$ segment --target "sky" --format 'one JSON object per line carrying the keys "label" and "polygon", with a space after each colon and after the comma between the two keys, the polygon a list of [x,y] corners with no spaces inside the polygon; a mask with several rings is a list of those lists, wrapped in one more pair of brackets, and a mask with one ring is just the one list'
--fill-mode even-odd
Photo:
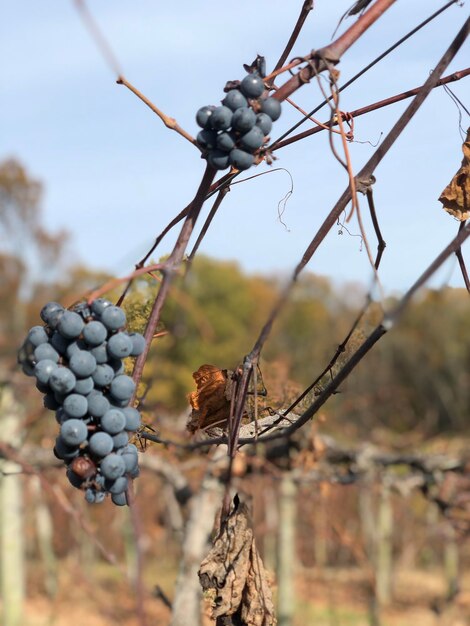
{"label": "sky", "polygon": [[[128,274],[164,226],[193,198],[205,166],[194,146],[164,126],[156,116],[126,88],[116,84],[115,77],[83,23],[72,0],[16,0],[0,7],[0,52],[2,73],[0,107],[0,160],[15,156],[44,187],[42,207],[46,226],[54,232],[64,228],[71,234],[70,259],[119,275]],[[260,0],[235,3],[143,0],[138,2],[91,0],[87,4],[118,59],[125,77],[193,136],[198,132],[194,117],[199,107],[221,102],[225,81],[244,77],[243,63],[250,63],[258,53],[266,57],[268,70],[273,68],[295,24],[302,1]],[[273,167],[263,164],[248,174],[268,173],[231,188],[199,251],[221,259],[237,260],[245,271],[288,276],[347,184],[347,175],[330,150],[327,133],[321,133],[278,151]],[[442,210],[437,198],[460,166],[462,137],[457,106],[442,87],[434,90],[377,170],[374,195],[380,225],[387,244],[380,270],[381,282],[386,293],[405,291],[456,233],[459,224]],[[454,5],[341,94],[340,109],[349,111],[423,84],[468,15],[467,6]],[[345,55],[339,66],[341,84],[443,4],[443,0],[398,1]],[[336,282],[370,284],[372,273],[355,216],[347,225],[334,227],[307,268]],[[340,18],[353,0],[317,0],[290,57],[303,56],[329,42]],[[354,120],[355,141],[349,147],[355,172],[360,169],[410,101],[405,101]],[[314,81],[294,94],[295,103],[309,111],[322,100],[318,85]],[[457,263],[451,259],[430,285],[463,286]],[[278,136],[299,119],[299,112],[284,103],[282,114],[271,135]],[[466,43],[444,74],[448,74],[468,66],[469,47]],[[468,107],[468,78],[449,86]],[[361,208],[371,249],[377,248],[364,199]],[[156,256],[170,252],[176,231],[164,241]],[[461,128],[467,129],[469,118],[462,112]],[[326,108],[318,114],[322,122],[329,118]],[[355,19],[347,19],[340,28],[339,33]],[[470,260],[469,243],[463,250]],[[283,203],[292,185],[294,193]]]}

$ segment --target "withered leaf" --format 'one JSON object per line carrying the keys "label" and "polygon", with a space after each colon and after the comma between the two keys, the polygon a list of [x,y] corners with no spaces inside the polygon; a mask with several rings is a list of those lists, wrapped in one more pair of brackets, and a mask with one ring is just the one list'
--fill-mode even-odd
{"label": "withered leaf", "polygon": [[223,370],[212,365],[206,364],[199,367],[197,371],[193,373],[193,377],[196,383],[197,390],[189,395],[189,399],[192,409],[191,416],[186,428],[191,432],[211,426],[225,427],[230,414],[231,381],[231,372],[228,370]]}
{"label": "withered leaf", "polygon": [[202,562],[199,571],[199,578],[204,591],[210,592],[213,599],[212,614],[213,619],[237,614],[244,626],[275,626],[277,622],[274,611],[271,591],[266,572],[254,540],[246,506],[236,501],[234,508],[225,522],[209,554]]}
{"label": "withered leaf", "polygon": [[459,220],[464,221],[470,217],[470,127],[467,131],[466,139],[462,146],[464,156],[461,166],[447,187],[443,191],[439,198],[445,210]]}

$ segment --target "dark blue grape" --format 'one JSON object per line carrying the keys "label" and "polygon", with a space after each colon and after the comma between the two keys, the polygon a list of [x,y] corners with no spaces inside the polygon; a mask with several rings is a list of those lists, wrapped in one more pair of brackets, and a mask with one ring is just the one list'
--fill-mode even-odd
{"label": "dark blue grape", "polygon": [[101,321],[107,329],[111,331],[115,331],[119,329],[125,325],[126,321],[126,317],[124,311],[120,308],[116,306],[108,306],[101,315]]}
{"label": "dark blue grape", "polygon": [[37,381],[45,385],[48,385],[50,377],[53,371],[58,368],[57,363],[51,360],[45,359],[40,361],[35,365],[34,369],[34,373],[37,379]]}
{"label": "dark blue grape", "polygon": [[120,494],[125,492],[128,486],[128,479],[124,476],[122,476],[114,480],[106,480],[105,487],[108,492],[112,494]]}
{"label": "dark blue grape", "polygon": [[122,409],[122,411],[126,419],[125,428],[128,431],[136,431],[141,425],[141,417],[140,413],[136,408],[130,407],[126,407]]}
{"label": "dark blue grape", "polygon": [[112,452],[114,445],[113,439],[108,433],[102,432],[96,432],[90,437],[89,442],[89,446],[90,452],[98,456],[103,457],[107,455]]}
{"label": "dark blue grape", "polygon": [[114,408],[110,408],[101,418],[101,429],[111,435],[115,435],[120,432],[124,430],[126,423],[126,418],[122,411]]}
{"label": "dark blue grape", "polygon": [[37,346],[34,351],[34,359],[37,363],[43,360],[49,360],[58,363],[60,358],[59,354],[49,343],[44,343]]}
{"label": "dark blue grape", "polygon": [[61,424],[70,418],[64,410],[62,406],[62,403],[58,403],[59,405],[55,413],[55,417],[57,424]]}
{"label": "dark blue grape", "polygon": [[107,336],[107,329],[100,321],[95,320],[86,324],[83,330],[83,337],[86,343],[90,346],[97,346],[101,344],[106,340]]}
{"label": "dark blue grape", "polygon": [[115,453],[111,453],[104,458],[101,463],[100,468],[101,473],[105,478],[110,479],[115,479],[123,475],[126,470],[126,466],[123,457]]}
{"label": "dark blue grape", "polygon": [[263,93],[265,89],[264,83],[262,78],[258,74],[254,73],[253,74],[249,74],[242,80],[240,84],[240,88],[244,95],[249,98],[256,98],[260,97]]}
{"label": "dark blue grape", "polygon": [[120,449],[127,445],[128,441],[128,436],[127,432],[123,431],[112,437],[113,441],[114,449]]}
{"label": "dark blue grape", "polygon": [[236,110],[233,115],[232,120],[232,129],[237,131],[241,133],[245,133],[249,131],[256,123],[256,115],[252,109],[248,107],[243,107]]}
{"label": "dark blue grape", "polygon": [[63,314],[58,323],[57,328],[61,335],[68,339],[73,339],[79,337],[85,325],[83,320],[80,315],[72,311],[65,310]]}
{"label": "dark blue grape", "polygon": [[65,355],[68,347],[71,342],[60,334],[58,331],[54,331],[52,336],[50,342],[54,349],[61,355]]}
{"label": "dark blue grape", "polygon": [[248,106],[248,102],[242,93],[238,89],[230,90],[222,101],[223,105],[234,111],[239,108]]}
{"label": "dark blue grape", "polygon": [[132,479],[133,479],[137,478],[140,474],[140,468],[136,465],[128,474],[128,476]]}
{"label": "dark blue grape", "polygon": [[129,337],[132,342],[132,350],[129,356],[138,356],[144,352],[145,346],[145,340],[144,336],[139,333],[129,333]]}
{"label": "dark blue grape", "polygon": [[72,393],[65,398],[63,405],[65,412],[72,418],[80,418],[85,416],[88,410],[88,403],[86,398],[82,395],[76,393]]}
{"label": "dark blue grape", "polygon": [[107,307],[112,306],[112,302],[104,298],[97,298],[91,303],[90,307],[92,311],[96,316],[100,317],[104,311]]}
{"label": "dark blue grape", "polygon": [[60,317],[64,310],[63,306],[56,302],[49,302],[41,309],[40,316],[43,321],[51,327],[55,327]]}
{"label": "dark blue grape", "polygon": [[196,140],[198,145],[205,150],[210,150],[216,147],[217,136],[217,132],[213,130],[202,130],[197,134]]}
{"label": "dark blue grape", "polygon": [[108,365],[113,369],[115,377],[116,376],[122,374],[125,370],[124,362],[120,359],[114,358],[109,358]]}
{"label": "dark blue grape", "polygon": [[44,407],[50,410],[55,411],[61,406],[57,401],[52,393],[46,393],[46,394],[43,399],[43,403]]}
{"label": "dark blue grape", "polygon": [[51,391],[49,385],[47,384],[41,383],[41,382],[37,380],[36,383],[36,387],[40,392],[45,394]]}
{"label": "dark blue grape", "polygon": [[108,359],[107,349],[106,348],[107,345],[106,342],[95,347],[90,350],[90,354],[92,354],[95,359],[97,364],[101,365],[106,363]]}
{"label": "dark blue grape", "polygon": [[254,152],[261,147],[264,141],[264,134],[260,127],[255,125],[254,127],[240,138],[240,147],[244,150],[250,152]]}
{"label": "dark blue grape", "polygon": [[79,394],[86,396],[93,390],[94,386],[94,382],[91,376],[90,377],[79,379],[76,382],[74,389],[74,393]]}
{"label": "dark blue grape", "polygon": [[123,453],[121,456],[125,465],[125,469],[126,473],[130,473],[138,467],[138,458],[137,454],[127,453]]}
{"label": "dark blue grape", "polygon": [[68,445],[64,439],[59,435],[56,439],[54,449],[54,453],[56,457],[62,460],[69,461],[78,456],[79,452],[79,448],[74,445]]}
{"label": "dark blue grape", "polygon": [[235,147],[236,139],[232,133],[224,132],[217,136],[216,144],[218,149],[224,152],[228,152]]}
{"label": "dark blue grape", "polygon": [[220,150],[213,150],[208,153],[207,159],[209,164],[214,168],[218,170],[223,170],[230,166],[230,161],[228,152],[224,152]]}
{"label": "dark blue grape", "polygon": [[261,102],[261,111],[268,115],[272,121],[276,121],[280,117],[281,113],[281,106],[280,102],[276,99],[272,97],[265,98]]}
{"label": "dark blue grape", "polygon": [[124,358],[130,355],[132,351],[133,345],[132,341],[126,333],[122,332],[119,332],[114,335],[110,337],[107,343],[107,351],[110,357],[120,359]]}
{"label": "dark blue grape", "polygon": [[106,364],[101,365],[97,365],[95,370],[92,375],[95,385],[99,387],[105,387],[112,383],[115,373],[111,366]]}
{"label": "dark blue grape", "polygon": [[231,125],[232,117],[233,113],[231,109],[225,106],[220,106],[215,108],[211,116],[210,121],[211,127],[215,130],[224,130],[229,129]]}
{"label": "dark blue grape", "polygon": [[241,171],[248,169],[253,164],[254,160],[253,155],[249,153],[236,148],[230,152],[230,160],[232,165],[236,168]]}
{"label": "dark blue grape", "polygon": [[74,389],[76,383],[76,379],[74,375],[68,368],[64,367],[57,367],[51,374],[49,380],[49,384],[52,389],[56,392],[60,394],[66,394],[70,392]]}
{"label": "dark blue grape", "polygon": [[126,494],[127,493],[123,492],[118,494],[113,494],[111,495],[111,499],[114,504],[118,506],[125,506],[128,504]]}
{"label": "dark blue grape", "polygon": [[133,380],[129,376],[125,375],[120,375],[115,377],[110,386],[110,392],[112,396],[118,400],[129,400],[132,396],[135,390],[135,384]]}
{"label": "dark blue grape", "polygon": [[212,113],[216,107],[214,106],[204,106],[199,109],[196,114],[196,121],[199,126],[204,129],[210,129],[211,125],[210,124],[210,120]]}
{"label": "dark blue grape", "polygon": [[33,326],[29,331],[26,340],[28,342],[33,346],[36,347],[42,344],[47,344],[49,337],[45,330],[43,326]]}
{"label": "dark blue grape", "polygon": [[74,374],[79,378],[86,378],[92,375],[97,368],[96,361],[94,357],[90,352],[83,350],[78,350],[71,355],[69,362],[69,367]]}
{"label": "dark blue grape", "polygon": [[73,446],[78,446],[87,439],[88,431],[86,424],[81,419],[69,419],[62,424],[60,430],[60,435],[66,445]]}
{"label": "dark blue grape", "polygon": [[272,119],[265,113],[262,112],[257,114],[256,119],[256,125],[261,129],[265,136],[269,135],[272,128]]}
{"label": "dark blue grape", "polygon": [[87,398],[88,406],[88,412],[94,417],[100,418],[109,410],[110,406],[109,400],[100,392],[96,391],[93,393],[89,394]]}

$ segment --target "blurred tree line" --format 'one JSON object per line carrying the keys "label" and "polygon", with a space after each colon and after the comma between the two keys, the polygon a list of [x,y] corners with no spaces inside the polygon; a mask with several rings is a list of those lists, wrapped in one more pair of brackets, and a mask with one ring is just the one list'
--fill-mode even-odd
{"label": "blurred tree line", "polygon": [[[470,324],[468,295],[465,289],[424,290],[412,304],[398,327],[381,341],[327,406],[325,428],[354,437],[370,436],[373,429],[429,437],[439,433],[461,433],[466,430],[469,405]],[[186,275],[179,276],[173,286],[172,295],[144,372],[145,407],[150,421],[158,420],[158,416],[188,412],[187,396],[194,388],[192,373],[205,362],[223,368],[234,368],[251,348],[283,284],[283,276],[247,275],[233,262],[215,260],[202,256],[197,257]],[[70,252],[67,233],[50,233],[44,228],[41,213],[41,184],[30,176],[21,163],[11,159],[0,164],[0,293],[2,312],[0,319],[0,370],[24,391],[32,386],[17,373],[15,362],[16,350],[28,328],[40,322],[39,309],[49,298],[69,305],[109,278],[106,274],[78,265]],[[281,317],[277,320],[263,354],[261,368],[268,393],[266,404],[278,408],[284,406],[317,377],[349,331],[365,296],[357,286],[343,285],[339,291],[328,279],[309,273],[302,277]],[[157,287],[158,274],[137,278],[125,303],[131,329],[143,330]],[[378,319],[378,305],[373,305],[354,335],[338,366]],[[37,412],[40,397],[33,393],[28,408]],[[21,397],[25,402],[33,389]],[[119,289],[108,295],[118,297]]]}

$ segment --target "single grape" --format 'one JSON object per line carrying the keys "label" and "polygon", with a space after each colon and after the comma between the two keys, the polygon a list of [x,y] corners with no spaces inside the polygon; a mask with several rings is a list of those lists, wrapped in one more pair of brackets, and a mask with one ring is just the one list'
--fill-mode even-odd
{"label": "single grape", "polygon": [[44,407],[50,410],[55,411],[61,406],[57,401],[52,393],[46,393],[43,399],[43,403]]}
{"label": "single grape", "polygon": [[227,107],[233,111],[237,110],[239,108],[248,106],[248,103],[244,95],[237,89],[234,89],[229,91],[221,103],[226,107]]}
{"label": "single grape", "polygon": [[89,448],[90,452],[98,456],[103,457],[107,455],[112,452],[114,445],[113,439],[108,433],[102,432],[96,432],[90,437],[89,442]]}
{"label": "single grape", "polygon": [[100,469],[103,476],[108,479],[115,479],[123,475],[126,470],[126,466],[124,461],[122,457],[116,453],[111,453],[104,458],[101,462]]}
{"label": "single grape", "polygon": [[225,106],[220,106],[215,108],[212,114],[210,119],[211,127],[215,130],[224,130],[229,129],[231,125],[232,117],[233,113],[231,109]]}
{"label": "single grape", "polygon": [[95,320],[86,324],[83,330],[83,337],[86,343],[90,346],[97,346],[101,344],[106,340],[107,336],[107,328],[99,321]]}
{"label": "single grape", "polygon": [[106,363],[108,359],[107,348],[106,350],[107,343],[105,342],[95,347],[90,350],[90,354],[92,354],[95,359],[97,364],[101,365]]}
{"label": "single grape", "polygon": [[99,318],[107,307],[112,306],[112,302],[106,299],[102,298],[98,298],[93,301],[90,306],[92,312]]}
{"label": "single grape", "polygon": [[116,376],[124,373],[125,369],[124,362],[119,358],[109,358],[108,363],[109,366],[113,369],[115,377]]}
{"label": "single grape", "polygon": [[61,425],[64,422],[69,419],[71,419],[64,410],[61,403],[58,403],[59,405],[55,413],[55,418],[57,423]]}
{"label": "single grape", "polygon": [[125,492],[128,486],[128,480],[124,475],[114,480],[106,480],[105,484],[105,488],[109,493],[114,494],[120,494]]}
{"label": "single grape", "polygon": [[217,132],[213,130],[202,130],[197,134],[196,140],[198,145],[205,150],[210,150],[216,148]]}
{"label": "single grape", "polygon": [[110,392],[112,396],[118,400],[129,400],[132,396],[135,390],[135,384],[133,380],[129,376],[125,375],[119,375],[115,377],[110,386]]}
{"label": "single grape", "polygon": [[71,342],[60,334],[57,330],[53,332],[50,342],[53,348],[61,355],[65,355],[68,347]]}
{"label": "single grape", "polygon": [[60,435],[67,446],[78,446],[87,439],[88,431],[86,424],[81,419],[69,419],[62,423],[60,430]]}
{"label": "single grape", "polygon": [[235,147],[236,139],[232,133],[226,132],[221,132],[217,137],[216,143],[218,149],[224,152],[228,152]]}
{"label": "single grape", "polygon": [[132,332],[128,334],[128,335],[132,342],[132,350],[129,356],[138,356],[144,352],[145,346],[145,338],[139,333]]}
{"label": "single grape", "polygon": [[123,453],[121,456],[125,465],[125,472],[128,473],[132,472],[136,468],[138,467],[138,456],[131,453]]}
{"label": "single grape", "polygon": [[32,346],[36,347],[42,344],[47,344],[49,337],[43,326],[33,326],[29,331],[26,339]]}
{"label": "single grape", "polygon": [[114,335],[110,337],[107,343],[107,352],[111,358],[116,358],[121,359],[126,357],[130,355],[132,351],[133,345],[132,341],[126,333],[122,332],[119,332]]}
{"label": "single grape", "polygon": [[71,339],[79,337],[85,325],[83,320],[80,315],[72,311],[65,310],[63,314],[58,323],[57,328],[61,335],[68,339]]}
{"label": "single grape", "polygon": [[41,383],[41,382],[37,380],[35,385],[38,390],[42,393],[45,394],[49,392],[50,392],[50,388],[48,384]]}
{"label": "single grape", "polygon": [[112,437],[113,441],[113,445],[115,450],[120,449],[127,445],[128,441],[128,436],[127,432],[123,431]]}
{"label": "single grape", "polygon": [[69,367],[74,374],[79,378],[86,378],[93,374],[97,367],[96,361],[94,357],[90,352],[83,350],[78,350],[71,355],[69,362]]}
{"label": "single grape", "polygon": [[92,416],[97,418],[101,417],[109,410],[110,406],[109,400],[100,392],[96,391],[97,392],[91,394],[87,397],[88,407],[88,411]]}
{"label": "single grape", "polygon": [[60,459],[66,461],[70,461],[75,458],[79,455],[79,448],[74,445],[68,445],[64,439],[60,435],[56,438],[55,445],[53,450],[55,456]]}
{"label": "single grape", "polygon": [[256,98],[260,97],[263,93],[265,89],[264,83],[262,78],[258,74],[255,73],[246,75],[240,84],[240,88],[242,92],[246,97],[251,98]]}
{"label": "single grape", "polygon": [[79,394],[85,396],[89,394],[93,390],[94,386],[94,382],[91,376],[90,377],[79,379],[76,382],[74,389],[74,393]]}
{"label": "single grape", "polygon": [[111,499],[114,504],[118,506],[125,506],[128,504],[126,494],[127,493],[123,492],[118,494],[113,494],[111,495]]}
{"label": "single grape", "polygon": [[254,160],[253,155],[249,153],[236,148],[230,152],[230,160],[232,165],[240,171],[248,169],[253,164]]}
{"label": "single grape", "polygon": [[49,380],[49,384],[52,390],[60,394],[66,394],[70,392],[74,389],[76,383],[76,379],[73,373],[66,367],[59,367],[54,369],[50,376]]}
{"label": "single grape", "polygon": [[132,407],[126,407],[121,410],[124,415],[126,420],[125,425],[125,429],[128,431],[136,431],[141,425],[141,414],[136,408]]}
{"label": "single grape", "polygon": [[132,479],[133,479],[137,478],[140,474],[140,468],[136,465],[128,474],[128,476]]}
{"label": "single grape", "polygon": [[230,166],[229,154],[220,150],[213,150],[208,153],[207,159],[209,164],[214,168],[218,170],[223,170]]}
{"label": "single grape", "polygon": [[53,325],[57,323],[61,313],[64,311],[64,307],[56,302],[48,302],[41,310],[40,315],[41,319],[48,325],[53,327]]}
{"label": "single grape", "polygon": [[265,98],[261,102],[261,111],[266,114],[270,117],[272,121],[276,121],[280,117],[281,113],[281,106],[280,102],[276,99],[272,97]]}
{"label": "single grape", "polygon": [[199,109],[196,114],[196,121],[199,126],[203,129],[210,129],[211,125],[210,124],[210,120],[212,113],[216,107],[214,106],[204,106]]}
{"label": "single grape", "polygon": [[124,311],[120,308],[116,306],[107,306],[101,315],[101,321],[107,329],[111,331],[115,331],[119,329],[125,325],[126,319]]}
{"label": "single grape", "polygon": [[48,385],[50,377],[53,371],[58,367],[57,363],[51,360],[45,359],[40,361],[35,365],[34,369],[34,373],[36,377],[37,381],[45,385]]}
{"label": "single grape", "polygon": [[260,127],[255,125],[254,127],[240,138],[240,147],[244,150],[250,152],[254,152],[261,147],[264,141],[264,134]]}
{"label": "single grape", "polygon": [[35,375],[35,371],[34,367],[31,363],[27,362],[23,362],[25,363],[22,363],[21,368],[24,374],[27,376],[31,377]]}
{"label": "single grape", "polygon": [[85,416],[88,410],[88,403],[86,398],[82,395],[72,393],[65,398],[63,405],[65,412],[72,418],[80,418]]}
{"label": "single grape", "polygon": [[70,360],[74,354],[80,351],[87,351],[88,347],[84,341],[79,339],[78,341],[69,341],[68,345],[65,351],[65,355],[68,360]]}
{"label": "single grape", "polygon": [[269,135],[272,128],[272,119],[265,113],[262,112],[257,114],[256,119],[256,124],[263,132],[265,136]]}
{"label": "single grape", "polygon": [[126,422],[126,418],[122,411],[118,409],[114,408],[110,408],[101,418],[101,426],[103,430],[111,435],[115,435],[120,432],[125,428]]}
{"label": "single grape", "polygon": [[246,133],[255,125],[256,121],[256,115],[252,109],[248,107],[243,107],[236,110],[233,115],[232,120],[232,129],[241,133]]}
{"label": "single grape", "polygon": [[49,360],[58,363],[60,358],[59,353],[48,343],[44,343],[37,346],[34,351],[34,359],[37,363],[43,360]]}
{"label": "single grape", "polygon": [[106,364],[97,365],[95,370],[92,375],[95,385],[99,387],[105,387],[109,385],[113,380],[115,373],[111,366]]}

